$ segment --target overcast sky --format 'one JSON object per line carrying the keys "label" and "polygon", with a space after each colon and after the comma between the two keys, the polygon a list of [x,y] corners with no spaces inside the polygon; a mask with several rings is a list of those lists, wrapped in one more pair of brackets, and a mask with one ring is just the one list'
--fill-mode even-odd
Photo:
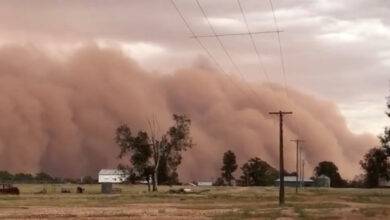
{"label": "overcast sky", "polygon": [[[260,53],[260,63],[252,46],[249,36],[227,36],[220,39],[247,81],[260,80],[267,82],[265,75],[268,75],[271,82],[284,83],[298,89],[336,102],[347,119],[349,126],[356,132],[380,133],[385,125],[389,123],[385,117],[385,96],[389,94],[390,44],[390,1],[386,0],[273,0],[277,20],[284,52],[286,74],[284,79],[281,70],[278,41],[274,33],[255,35],[254,39]],[[0,44],[30,44],[46,48],[54,55],[60,57],[89,42],[95,42],[102,47],[118,47],[150,70],[162,70],[167,73],[177,68],[207,62],[214,65],[205,52],[195,41],[181,19],[170,0],[96,0],[92,1],[40,0],[33,1],[4,0],[0,2]],[[239,33],[248,32],[236,0],[199,0],[217,33]],[[242,7],[247,17],[249,27],[252,32],[276,30],[271,8],[268,0],[241,0]],[[194,0],[176,0],[177,5],[197,35],[206,35],[212,33],[208,24]],[[227,73],[239,74],[220,47],[215,38],[201,38],[203,42]]]}

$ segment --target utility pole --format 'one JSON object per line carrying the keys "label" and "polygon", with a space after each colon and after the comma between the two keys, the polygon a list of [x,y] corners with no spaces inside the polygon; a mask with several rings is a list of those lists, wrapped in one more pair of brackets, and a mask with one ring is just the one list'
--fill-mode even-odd
{"label": "utility pole", "polygon": [[301,183],[303,182],[302,175],[303,177],[302,168],[303,164],[302,153],[302,148],[304,147],[300,146],[299,149],[299,176],[300,176],[299,180],[299,184],[302,189],[303,184]]}
{"label": "utility pole", "polygon": [[296,143],[296,185],[295,183],[296,187],[296,194],[298,193],[299,177],[299,146],[300,148],[299,144],[305,141],[301,139],[294,139],[296,140],[291,140],[291,141]]}
{"label": "utility pole", "polygon": [[305,186],[304,173],[305,160],[302,160],[302,178],[303,186]]}
{"label": "utility pole", "polygon": [[284,198],[284,167],[283,148],[283,116],[287,114],[292,114],[292,112],[287,112],[280,111],[276,112],[271,112],[268,114],[274,115],[278,115],[279,117],[279,130],[280,128],[279,136],[280,134],[279,141],[279,165],[280,180],[279,199],[279,206],[283,206],[284,204],[285,199]]}

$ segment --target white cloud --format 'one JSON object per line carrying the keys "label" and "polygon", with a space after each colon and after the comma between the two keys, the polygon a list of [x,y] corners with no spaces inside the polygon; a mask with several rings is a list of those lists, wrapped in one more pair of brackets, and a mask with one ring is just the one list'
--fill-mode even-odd
{"label": "white cloud", "polygon": [[374,134],[380,134],[383,132],[383,128],[390,123],[384,114],[384,110],[385,106],[378,104],[380,102],[375,102],[359,101],[361,102],[356,102],[349,104],[339,104],[340,109],[343,115],[347,117],[347,122],[348,126],[353,132],[358,133],[363,133],[368,131]]}
{"label": "white cloud", "polygon": [[103,48],[108,47],[116,47],[122,50],[123,53],[137,60],[142,61],[150,58],[154,56],[161,55],[165,52],[166,52],[166,49],[156,44],[148,42],[128,42],[112,40],[101,39],[97,40],[96,41],[99,46]]}
{"label": "white cloud", "polygon": [[160,46],[155,44],[142,42],[132,43],[127,43],[122,42],[120,43],[122,50],[126,53],[128,53],[132,56],[139,59],[146,59],[151,57],[153,56],[160,55],[167,50]]}
{"label": "white cloud", "polygon": [[[209,18],[210,23],[214,26],[216,27],[227,28],[231,29],[242,28],[244,24],[240,21],[236,19],[229,18],[217,17],[211,17],[213,18]],[[206,20],[205,22],[207,22]]]}
{"label": "white cloud", "polygon": [[381,20],[377,19],[362,19],[351,21],[332,19],[333,21],[323,27],[322,30],[323,34],[319,35],[318,38],[324,41],[340,43],[350,43],[361,42],[367,40],[379,38],[390,40],[390,28],[384,24]]}
{"label": "white cloud", "polygon": [[319,10],[324,11],[332,11],[342,9],[344,8],[344,6],[340,0],[318,0],[314,1],[314,7]]}

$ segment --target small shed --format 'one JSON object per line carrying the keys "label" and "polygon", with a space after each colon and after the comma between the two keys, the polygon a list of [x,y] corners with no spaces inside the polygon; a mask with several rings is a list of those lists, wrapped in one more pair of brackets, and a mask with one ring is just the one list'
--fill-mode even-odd
{"label": "small shed", "polygon": [[315,180],[315,186],[320,187],[330,187],[331,183],[331,181],[329,177],[325,175],[322,175],[318,176]]}

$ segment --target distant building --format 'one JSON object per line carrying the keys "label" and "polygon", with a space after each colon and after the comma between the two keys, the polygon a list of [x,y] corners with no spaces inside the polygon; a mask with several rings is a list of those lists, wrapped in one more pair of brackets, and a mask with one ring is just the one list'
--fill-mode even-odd
{"label": "distant building", "polygon": [[[301,179],[298,179],[298,183],[296,180],[296,176],[285,176],[284,179],[285,186],[289,186],[294,187],[297,185],[300,186],[302,182],[302,186],[314,186],[314,181],[308,178],[306,178],[302,181]],[[279,177],[276,181],[275,179],[275,186],[279,186],[280,184],[280,180]]]}
{"label": "distant building", "polygon": [[390,181],[387,181],[387,180],[383,178],[379,178],[379,185],[378,183],[379,187],[390,187]]}
{"label": "distant building", "polygon": [[212,186],[213,184],[213,182],[211,181],[199,181],[195,184],[198,186]]}
{"label": "distant building", "polygon": [[325,175],[321,175],[315,179],[315,186],[320,187],[330,187],[331,183],[331,181],[329,177]]}
{"label": "distant building", "polygon": [[129,176],[130,175],[126,172],[122,170],[112,169],[103,169],[99,171],[98,176],[98,182],[101,183],[121,183],[126,181]]}

